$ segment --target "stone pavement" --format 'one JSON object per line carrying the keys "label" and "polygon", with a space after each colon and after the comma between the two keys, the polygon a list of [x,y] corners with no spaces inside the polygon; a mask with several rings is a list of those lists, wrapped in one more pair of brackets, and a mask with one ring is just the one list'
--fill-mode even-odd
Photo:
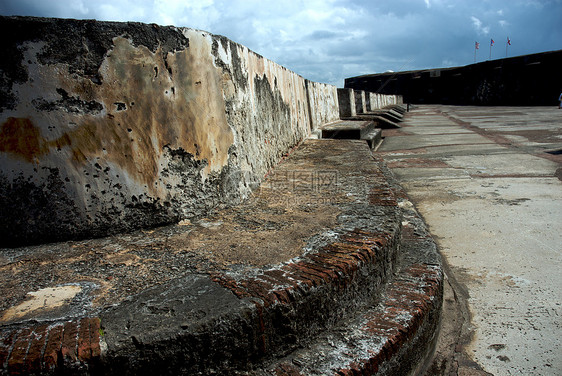
{"label": "stone pavement", "polygon": [[427,223],[448,265],[445,295],[443,329],[435,360],[429,374],[454,375],[549,375],[562,374],[561,316],[562,312],[562,112],[555,107],[464,107],[419,105],[407,115],[400,130],[383,130],[384,141],[377,153],[383,157]]}

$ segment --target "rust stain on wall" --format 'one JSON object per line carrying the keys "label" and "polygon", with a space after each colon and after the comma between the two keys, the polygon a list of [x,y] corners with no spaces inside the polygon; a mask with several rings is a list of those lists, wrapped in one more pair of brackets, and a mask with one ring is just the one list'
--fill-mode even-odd
{"label": "rust stain on wall", "polygon": [[[95,98],[102,99],[107,112],[105,116],[91,117],[84,119],[80,126],[67,133],[74,161],[81,163],[95,157],[106,159],[124,169],[136,180],[151,187],[157,178],[159,160],[165,146],[175,149],[182,149],[201,160],[207,160],[207,172],[220,170],[227,163],[228,150],[234,139],[224,116],[224,109],[220,108],[221,92],[214,87],[215,79],[212,64],[201,64],[201,56],[193,56],[193,51],[181,51],[164,57],[160,50],[153,53],[144,47],[133,47],[127,39],[119,37],[114,39],[115,46],[101,67],[104,83],[98,88],[91,85],[74,86],[89,98],[92,91],[97,91]],[[201,80],[197,75],[204,75]]]}
{"label": "rust stain on wall", "polygon": [[[190,49],[164,55],[160,48],[154,53],[144,46],[134,47],[128,39],[117,37],[114,41],[114,47],[107,55],[100,69],[104,82],[100,85],[68,75],[60,75],[49,86],[58,86],[56,92],[65,94],[77,101],[96,101],[103,104],[103,111],[95,114],[79,113],[58,108],[56,117],[48,114],[46,110],[41,110],[30,119],[9,117],[2,125],[0,133],[0,150],[30,163],[46,162],[51,151],[69,148],[69,167],[81,172],[81,167],[94,160],[110,162],[126,171],[136,182],[152,188],[157,180],[162,156],[166,147],[175,150],[181,149],[207,164],[203,173],[219,171],[228,163],[228,151],[233,142],[233,134],[227,123],[220,84],[219,74],[213,65],[203,43]],[[56,128],[59,137],[49,139],[47,128]],[[60,103],[61,99],[49,103]]]}
{"label": "rust stain on wall", "polygon": [[34,126],[30,119],[26,118],[21,118],[9,117],[2,125],[0,129],[0,151],[8,153],[13,156],[24,160],[30,163],[34,163],[38,157],[48,152],[48,147],[38,128]]}

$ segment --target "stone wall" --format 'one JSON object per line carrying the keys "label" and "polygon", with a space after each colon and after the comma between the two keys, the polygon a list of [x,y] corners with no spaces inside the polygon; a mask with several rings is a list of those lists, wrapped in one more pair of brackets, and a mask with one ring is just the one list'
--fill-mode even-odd
{"label": "stone wall", "polygon": [[355,101],[354,89],[337,88],[338,100],[339,112],[341,118],[351,117],[357,115]]}
{"label": "stone wall", "polygon": [[367,111],[373,111],[377,109],[381,109],[385,107],[390,105],[403,104],[403,97],[400,95],[385,95],[377,93],[370,92],[366,92],[367,104]]}
{"label": "stone wall", "polygon": [[336,87],[312,82],[226,38],[197,30],[144,24],[10,17],[1,17],[0,24],[2,33],[0,71],[0,247],[96,236],[149,227],[204,215],[217,206],[234,204],[245,198],[282,156],[320,125],[339,118]]}
{"label": "stone wall", "polygon": [[306,80],[307,89],[310,113],[311,129],[316,129],[325,124],[339,119],[338,99],[337,94],[337,88],[334,86]]}
{"label": "stone wall", "polygon": [[337,95],[339,110],[339,115],[341,119],[354,117],[357,115],[375,111],[391,105],[403,104],[403,97],[400,95],[385,95],[367,91],[344,88],[337,88]]}

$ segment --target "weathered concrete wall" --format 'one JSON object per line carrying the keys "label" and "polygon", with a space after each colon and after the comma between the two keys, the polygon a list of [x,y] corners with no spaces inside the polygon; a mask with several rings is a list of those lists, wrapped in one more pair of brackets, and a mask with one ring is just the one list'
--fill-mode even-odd
{"label": "weathered concrete wall", "polygon": [[464,105],[557,105],[562,85],[562,76],[559,71],[562,64],[562,50],[494,60],[459,67],[376,74],[353,77],[345,79],[345,87],[360,90],[379,92],[383,94],[402,94],[408,103],[432,103]]}
{"label": "weathered concrete wall", "polygon": [[363,114],[367,112],[365,91],[359,90],[354,90],[354,94],[356,113],[359,114]]}
{"label": "weathered concrete wall", "polygon": [[353,89],[339,88],[337,90],[339,112],[341,118],[356,116],[355,98]]}
{"label": "weathered concrete wall", "polygon": [[403,104],[403,97],[400,95],[387,95],[370,92],[364,93],[369,97],[367,110],[372,111],[383,108],[390,105],[399,104]]}
{"label": "weathered concrete wall", "polygon": [[1,17],[0,24],[2,33],[0,71],[0,245],[5,246],[103,235],[158,225],[205,214],[216,205],[232,204],[245,197],[279,159],[321,123],[338,119],[335,87],[309,82],[292,72],[223,37],[196,30],[143,24],[8,17]]}
{"label": "weathered concrete wall", "polygon": [[335,121],[339,119],[339,110],[337,89],[335,86],[306,80],[309,107],[310,111],[311,129],[316,129],[324,124]]}
{"label": "weathered concrete wall", "polygon": [[342,119],[356,116],[357,114],[361,114],[383,108],[389,105],[404,103],[401,95],[387,95],[346,88],[337,88],[337,95],[339,110],[339,115]]}
{"label": "weathered concrete wall", "polygon": [[381,108],[380,105],[379,98],[379,94],[368,92],[366,97],[368,98],[367,105],[367,109],[368,111],[372,111],[376,109]]}

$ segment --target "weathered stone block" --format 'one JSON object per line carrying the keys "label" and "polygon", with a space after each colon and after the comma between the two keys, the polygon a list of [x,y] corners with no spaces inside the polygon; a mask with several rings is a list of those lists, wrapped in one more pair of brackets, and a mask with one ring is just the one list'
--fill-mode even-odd
{"label": "weathered stone block", "polygon": [[344,89],[338,88],[337,91],[339,109],[340,117],[341,118],[351,117],[356,115],[355,98],[353,89]]}
{"label": "weathered stone block", "polygon": [[365,91],[355,90],[354,90],[354,96],[356,111],[357,114],[362,114],[367,112],[366,107]]}

